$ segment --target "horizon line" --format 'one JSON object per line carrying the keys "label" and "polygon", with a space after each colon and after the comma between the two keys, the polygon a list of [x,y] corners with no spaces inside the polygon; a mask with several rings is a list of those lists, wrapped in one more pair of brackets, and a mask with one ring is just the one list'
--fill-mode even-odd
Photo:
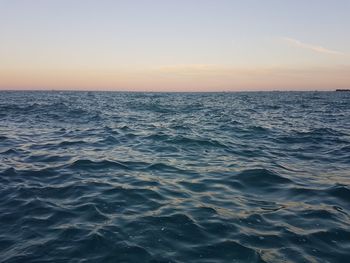
{"label": "horizon line", "polygon": [[0,89],[0,92],[104,92],[127,93],[240,93],[245,92],[249,93],[258,92],[335,92],[338,90],[347,90],[350,88],[335,88],[327,90],[328,89],[314,89],[298,90],[292,89],[284,90],[280,89],[266,90],[232,90],[210,91],[157,91],[143,90],[145,91],[139,90],[111,90],[107,89],[99,90],[91,89],[87,90],[77,89],[38,89],[34,88],[32,89]]}

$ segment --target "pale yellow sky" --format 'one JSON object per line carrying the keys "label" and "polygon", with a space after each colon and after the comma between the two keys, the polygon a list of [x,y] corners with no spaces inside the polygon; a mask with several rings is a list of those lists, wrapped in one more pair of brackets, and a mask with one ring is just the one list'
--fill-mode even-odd
{"label": "pale yellow sky", "polygon": [[17,70],[0,70],[0,77],[2,86],[11,89],[70,89],[140,91],[231,91],[258,90],[327,90],[337,88],[347,88],[350,81],[350,67],[325,68],[319,67],[302,69],[284,68],[228,68],[212,65],[174,65],[145,70],[138,69],[132,70],[128,69],[124,70],[61,70],[57,69],[53,70],[35,70],[31,69]]}

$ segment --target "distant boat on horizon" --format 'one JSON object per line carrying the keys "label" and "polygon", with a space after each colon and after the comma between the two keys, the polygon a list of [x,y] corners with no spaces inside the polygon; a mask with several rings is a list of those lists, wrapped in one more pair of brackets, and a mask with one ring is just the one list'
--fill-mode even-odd
{"label": "distant boat on horizon", "polygon": [[350,92],[350,89],[336,89],[336,92]]}

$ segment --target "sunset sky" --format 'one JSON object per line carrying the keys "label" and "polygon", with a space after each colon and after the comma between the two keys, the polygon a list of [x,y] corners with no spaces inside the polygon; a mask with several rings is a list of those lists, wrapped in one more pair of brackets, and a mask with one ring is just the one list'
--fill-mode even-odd
{"label": "sunset sky", "polygon": [[228,0],[70,0],[0,0],[0,89],[57,89],[155,91],[234,91],[257,90],[332,90],[336,88],[350,88],[350,0],[246,0],[242,1]]}

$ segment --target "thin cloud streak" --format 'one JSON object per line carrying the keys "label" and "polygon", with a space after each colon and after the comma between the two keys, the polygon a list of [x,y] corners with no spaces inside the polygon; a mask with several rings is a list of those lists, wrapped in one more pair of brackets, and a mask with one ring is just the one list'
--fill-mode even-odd
{"label": "thin cloud streak", "polygon": [[335,55],[345,55],[344,53],[334,50],[328,49],[318,45],[315,45],[301,42],[301,41],[291,38],[287,37],[283,37],[282,39],[287,42],[293,45],[294,46],[299,48],[311,50],[315,52],[326,54]]}

